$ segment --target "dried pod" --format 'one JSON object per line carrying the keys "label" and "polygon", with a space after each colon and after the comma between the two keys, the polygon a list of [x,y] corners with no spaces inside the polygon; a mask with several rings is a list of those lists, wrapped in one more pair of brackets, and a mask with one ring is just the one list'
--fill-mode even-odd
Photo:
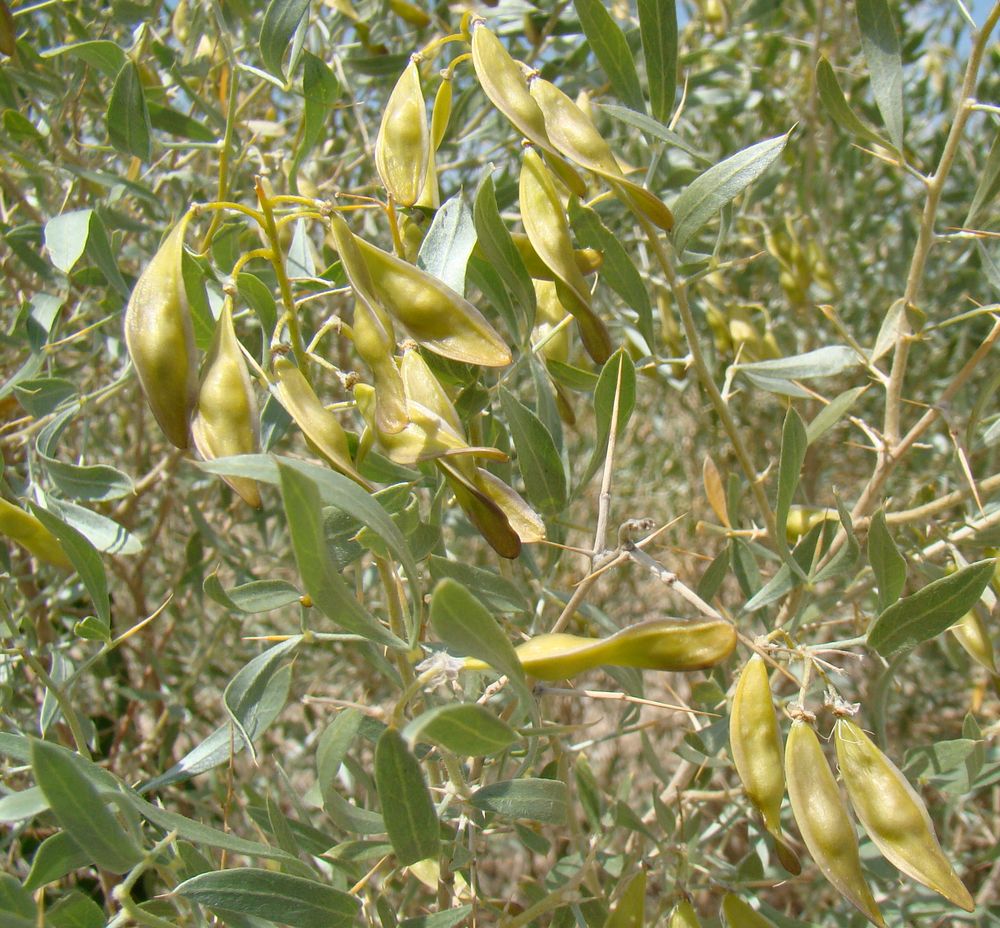
{"label": "dried pod", "polygon": [[198,386],[196,350],[182,273],[183,239],[188,219],[186,215],[172,230],[139,278],[132,292],[125,312],[124,329],[126,344],[147,402],[157,421],[170,441],[180,449],[189,446],[189,425],[196,401]]}
{"label": "dried pod", "polygon": [[535,543],[543,541],[546,537],[545,525],[540,515],[511,487],[486,469],[477,467],[475,475],[477,485],[504,513],[510,525],[522,543]]}
{"label": "dried pod", "polygon": [[773,922],[755,910],[741,898],[732,893],[728,893],[723,897],[722,912],[724,923],[728,928],[776,928]]}
{"label": "dried pod", "polygon": [[550,175],[537,152],[528,148],[524,153],[520,175],[519,192],[522,221],[530,243],[543,262],[554,274],[561,302],[577,321],[584,345],[591,356],[597,363],[604,363],[611,354],[611,339],[604,324],[591,307],[589,289],[577,265],[567,220]]}
{"label": "dried pod", "polygon": [[371,485],[357,471],[351,457],[347,435],[335,415],[324,406],[304,376],[290,359],[279,356],[273,363],[275,378],[274,392],[279,401],[301,430],[310,445],[335,468],[367,489],[371,489]]}
{"label": "dried pod", "polygon": [[786,745],[785,768],[793,814],[807,848],[827,880],[873,924],[884,928],[883,918],[863,876],[855,827],[849,816],[838,786],[824,755],[815,731],[809,723],[800,719],[793,722]]}
{"label": "dried pod", "polygon": [[39,560],[64,569],[72,570],[73,566],[55,535],[47,528],[35,516],[0,497],[0,532],[23,547]]}
{"label": "dried pod", "polygon": [[997,668],[993,644],[985,623],[979,613],[974,609],[969,612],[955,625],[951,627],[950,631],[962,647],[974,660],[992,673],[997,675]]}
{"label": "dried pod", "polygon": [[975,907],[974,900],[952,867],[937,841],[930,817],[921,799],[901,772],[852,720],[839,718],[835,727],[835,740],[840,771],[853,807],[868,834],[884,856],[902,872],[943,896],[959,907],[971,912]]}
{"label": "dried pod", "polygon": [[686,900],[681,900],[674,907],[670,915],[667,928],[701,928],[701,924],[694,908],[690,902]]}
{"label": "dried pod", "polygon": [[[197,407],[191,426],[191,433],[198,452],[207,460],[234,455],[254,453],[259,445],[259,423],[257,405],[250,377],[234,329],[231,300],[227,297],[224,301],[210,349],[204,363],[197,401]],[[257,482],[249,477],[223,477],[243,500],[255,508],[260,508],[262,503]]]}
{"label": "dried pod", "polygon": [[779,860],[785,869],[796,875],[802,871],[796,855],[783,838],[780,820],[780,812],[785,790],[785,779],[780,734],[765,662],[760,655],[754,654],[744,668],[733,697],[729,727],[731,756],[748,797],[761,815],[765,828],[774,839]]}
{"label": "dried pod", "polygon": [[376,167],[383,184],[393,199],[400,204],[407,207],[415,204],[423,191],[430,158],[430,140],[426,110],[420,82],[419,70],[416,61],[411,60],[398,79],[386,105],[375,145]]}

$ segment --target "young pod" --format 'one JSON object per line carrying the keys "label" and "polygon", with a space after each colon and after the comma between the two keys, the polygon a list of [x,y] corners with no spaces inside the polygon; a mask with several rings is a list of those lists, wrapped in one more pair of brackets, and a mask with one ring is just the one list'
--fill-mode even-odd
{"label": "young pod", "polygon": [[380,432],[391,434],[401,431],[409,421],[407,413],[405,391],[394,356],[396,344],[391,320],[381,308],[359,297],[355,302],[352,330],[354,346],[360,356],[372,372],[375,389],[375,420]]}
{"label": "young pod", "polygon": [[[191,433],[198,452],[207,460],[227,456],[252,453],[258,449],[259,424],[257,404],[249,374],[234,329],[231,300],[227,297],[224,301],[210,349],[204,363],[197,401],[197,407],[191,426]],[[225,480],[246,503],[259,509],[262,503],[258,485],[252,478],[226,476]]]}
{"label": "young pod", "polygon": [[833,774],[825,758],[816,733],[809,723],[800,719],[793,722],[785,748],[785,769],[793,815],[807,848],[827,880],[873,924],[884,928],[884,921],[862,873],[856,833]]}
{"label": "young pod", "polygon": [[690,902],[686,900],[681,900],[674,907],[670,915],[667,928],[701,928],[701,924],[694,908]]}
{"label": "young pod", "polygon": [[0,532],[23,547],[38,559],[56,567],[72,570],[73,566],[55,535],[47,528],[35,516],[0,497]]}
{"label": "young pod", "polygon": [[188,219],[186,215],[172,230],[139,278],[129,299],[124,318],[124,333],[127,348],[147,402],[157,421],[170,441],[180,449],[189,446],[189,424],[196,402],[198,387],[196,348],[182,273],[183,241]]}
{"label": "young pod", "polygon": [[846,718],[839,718],[835,727],[835,739],[839,768],[853,807],[868,834],[884,856],[902,872],[943,896],[966,911],[974,911],[975,902],[947,859],[936,838],[930,817],[921,799],[897,767],[892,763],[854,722]]}
{"label": "young pod", "polygon": [[[559,299],[555,283],[547,280],[533,280],[536,299],[536,314],[532,337],[535,343],[545,339],[540,351],[547,360],[556,360],[564,363],[568,361],[571,349],[571,331],[568,325],[560,325],[569,315]],[[548,334],[558,326],[558,331],[551,335]]]}
{"label": "young pod", "polygon": [[375,145],[376,167],[383,184],[392,198],[401,205],[409,207],[415,204],[423,191],[430,158],[430,140],[426,110],[420,82],[418,65],[412,58],[398,80],[386,104]]}
{"label": "young pod", "polygon": [[773,922],[755,910],[741,898],[732,893],[728,893],[723,897],[722,908],[722,914],[725,925],[729,928],[776,928]]}
{"label": "young pod", "polygon": [[796,855],[785,842],[781,831],[780,812],[785,790],[785,782],[780,732],[769,683],[766,664],[760,655],[754,654],[743,669],[733,697],[729,728],[731,756],[748,797],[761,815],[765,828],[774,839],[779,859],[789,873],[797,874],[802,870]]}
{"label": "young pod", "polygon": [[[525,233],[513,232],[510,236],[521,257],[529,276],[537,280],[554,280],[553,272],[544,262],[536,251]],[[574,249],[574,257],[577,267],[582,275],[590,275],[599,270],[603,263],[603,254],[592,248]]]}
{"label": "young pod", "polygon": [[611,355],[611,341],[607,328],[590,306],[590,291],[577,265],[567,220],[551,177],[537,152],[528,148],[524,153],[520,175],[519,192],[522,221],[532,247],[555,277],[560,300],[577,321],[584,345],[591,356],[597,363],[603,363]]}
{"label": "young pod", "polygon": [[979,613],[974,609],[969,612],[955,625],[951,627],[950,631],[962,647],[974,660],[992,673],[997,675],[997,668],[993,644],[985,623]]}

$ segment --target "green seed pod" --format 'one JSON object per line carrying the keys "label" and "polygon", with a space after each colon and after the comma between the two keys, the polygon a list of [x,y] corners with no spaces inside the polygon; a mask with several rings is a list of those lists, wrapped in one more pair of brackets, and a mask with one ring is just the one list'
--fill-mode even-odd
{"label": "green seed pod", "polygon": [[418,351],[408,347],[399,363],[399,369],[408,399],[420,404],[441,417],[455,432],[462,434],[464,430],[456,409],[442,386]]}
{"label": "green seed pod", "polygon": [[966,911],[974,911],[975,902],[947,859],[936,838],[930,817],[921,799],[903,775],[854,722],[846,718],[839,718],[835,727],[835,740],[840,771],[853,807],[868,834],[884,856],[902,872],[943,896]]}
{"label": "green seed pod", "polygon": [[[211,347],[205,360],[198,394],[197,407],[191,426],[191,434],[198,452],[207,460],[234,455],[254,453],[259,446],[259,424],[257,404],[249,374],[234,329],[231,298],[224,300]],[[226,476],[225,480],[246,503],[259,509],[262,504],[258,483],[251,478]]]}
{"label": "green seed pod", "polygon": [[355,303],[352,331],[355,349],[371,370],[375,384],[375,421],[380,432],[391,434],[401,431],[408,423],[405,392],[394,357],[396,344],[391,320],[381,307],[359,298]]}
{"label": "green seed pod", "polygon": [[754,654],[744,668],[733,697],[729,727],[731,756],[748,797],[761,815],[765,828],[774,839],[779,859],[786,870],[795,875],[801,872],[801,866],[793,850],[785,842],[781,831],[780,812],[785,790],[785,781],[780,734],[765,663],[759,654]]}
{"label": "green seed pod", "polygon": [[673,217],[668,207],[651,192],[625,177],[610,147],[587,116],[574,101],[550,82],[536,76],[532,78],[529,93],[543,114],[544,122],[549,139],[558,152],[572,162],[608,180],[631,207],[665,230],[672,229]]}
{"label": "green seed pod", "polygon": [[373,488],[358,472],[351,457],[347,436],[335,415],[324,406],[304,376],[290,359],[279,356],[272,364],[276,380],[274,390],[279,401],[301,430],[310,445],[335,468],[367,489]]}
{"label": "green seed pod", "polygon": [[450,77],[443,77],[436,93],[432,110],[431,125],[431,135],[432,149],[436,151],[441,145],[446,134],[452,109],[453,93],[452,81]]}
{"label": "green seed pod", "polygon": [[[543,280],[533,281],[536,298],[536,314],[532,337],[534,343],[542,340],[550,330],[560,325],[569,314],[559,299],[555,282]],[[556,334],[546,340],[540,350],[543,356],[549,360],[556,360],[564,363],[568,361],[571,349],[571,329],[564,324]]]}
{"label": "green seed pod", "polygon": [[759,913],[741,898],[731,893],[727,893],[723,898],[722,907],[722,913],[725,925],[729,928],[775,928],[774,922]]}
{"label": "green seed pod", "polygon": [[951,627],[950,631],[962,647],[974,660],[992,673],[997,675],[997,668],[993,645],[986,625],[979,613],[974,609],[969,612],[955,625]]}
{"label": "green seed pod", "polygon": [[188,218],[187,214],[174,227],[137,281],[125,310],[124,329],[126,344],[147,402],[157,421],[170,441],[180,449],[189,446],[189,423],[196,403],[198,380],[195,342],[182,273],[183,241]]}
{"label": "green seed pod", "polygon": [[73,566],[55,535],[40,522],[35,516],[0,497],[0,532],[23,547],[38,559],[48,564],[68,570],[72,570]]}
{"label": "green seed pod", "polygon": [[701,924],[694,908],[690,902],[686,900],[681,900],[674,907],[669,918],[668,924],[668,928],[701,928]]}
{"label": "green seed pod", "polygon": [[398,80],[386,104],[375,145],[375,159],[378,172],[384,186],[394,200],[405,207],[414,206],[423,191],[430,157],[430,142],[426,109],[420,83],[419,70],[416,61],[411,59]]}
{"label": "green seed pod", "polygon": [[786,745],[785,768],[793,814],[807,848],[827,880],[873,924],[884,928],[883,918],[873,898],[862,873],[856,833],[833,774],[824,756],[815,731],[810,724],[800,719],[793,722]]}
{"label": "green seed pod", "polygon": [[[529,276],[537,280],[554,280],[553,271],[544,262],[532,245],[526,233],[513,232],[510,236],[524,263]],[[591,248],[574,249],[574,258],[578,269],[582,275],[590,275],[599,270],[603,263],[603,253]]]}
{"label": "green seed pod", "polygon": [[[600,639],[564,633],[554,633],[539,635],[519,645],[515,650],[526,674],[545,680],[563,680],[602,665],[627,666],[642,669],[685,672],[709,668],[726,659],[736,649],[736,631],[730,623],[719,620],[702,619],[696,620],[664,619],[641,623],[624,629],[607,638]],[[470,669],[482,669],[486,665],[470,659],[465,664]]]}
{"label": "green seed pod", "polygon": [[560,298],[567,310],[573,314],[578,324],[585,348],[597,363],[604,363],[611,354],[611,341],[607,328],[590,306],[590,291],[577,265],[567,220],[552,180],[539,155],[529,148],[524,153],[520,175],[519,194],[522,220],[529,240],[536,253],[555,276]]}

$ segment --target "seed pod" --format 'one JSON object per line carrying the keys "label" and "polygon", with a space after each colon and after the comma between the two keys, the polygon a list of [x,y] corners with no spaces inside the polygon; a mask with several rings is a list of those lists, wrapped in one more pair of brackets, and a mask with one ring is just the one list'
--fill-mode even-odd
{"label": "seed pod", "polygon": [[993,645],[987,628],[979,612],[974,609],[969,612],[955,625],[951,627],[950,631],[963,648],[974,660],[992,673],[997,675],[997,668]]}
{"label": "seed pod", "polygon": [[[530,276],[535,279],[550,281],[554,279],[553,271],[546,265],[532,245],[527,235],[523,233],[513,232],[511,236],[512,240],[520,255]],[[599,270],[603,263],[603,254],[592,247],[583,249],[574,249],[574,258],[578,269],[582,275],[590,275]]]}
{"label": "seed pod", "polygon": [[436,93],[432,110],[431,125],[431,138],[432,150],[437,150],[441,145],[446,134],[452,109],[453,89],[451,76],[443,77]]}
{"label": "seed pod", "polygon": [[571,191],[581,197],[586,194],[586,184],[562,158],[549,139],[545,125],[545,119],[538,105],[532,97],[521,65],[511,57],[497,37],[480,21],[473,24],[472,39],[472,59],[477,78],[486,96],[523,136],[562,164],[566,170],[560,172],[560,177]]}
{"label": "seed pod", "polygon": [[741,898],[732,893],[728,893],[723,897],[722,912],[726,928],[776,928],[773,922],[755,910]]}
{"label": "seed pod", "polygon": [[[227,297],[224,301],[210,349],[204,363],[198,395],[196,412],[191,425],[191,433],[198,451],[206,460],[233,455],[248,454],[257,450],[259,442],[259,423],[257,405],[250,377],[234,329],[231,300]],[[262,502],[257,482],[249,478],[225,476],[225,480],[249,506],[260,509]]]}
{"label": "seed pod", "polygon": [[196,402],[198,383],[195,342],[182,273],[183,241],[188,218],[187,214],[174,227],[139,278],[132,292],[125,312],[124,329],[126,344],[147,402],[157,421],[170,441],[180,449],[189,446],[189,424]]}
{"label": "seed pod", "polygon": [[366,489],[371,489],[370,483],[358,473],[351,457],[347,436],[335,415],[324,406],[304,376],[290,359],[280,356],[272,363],[276,380],[274,391],[279,401],[301,430],[309,444],[334,467]]}
{"label": "seed pod", "polygon": [[[545,337],[547,333],[564,321],[569,314],[559,299],[555,283],[543,280],[533,281],[536,298],[536,323],[531,336],[536,343]],[[571,330],[564,324],[556,334],[546,340],[540,350],[546,359],[568,362],[571,348]]]}
{"label": "seed pod", "polygon": [[391,320],[381,308],[360,298],[355,303],[352,331],[355,349],[371,370],[375,384],[375,420],[380,432],[391,434],[401,431],[408,422],[405,392],[394,357],[396,344]]}
{"label": "seed pod", "polygon": [[574,101],[550,82],[535,75],[530,82],[530,95],[541,110],[549,140],[559,153],[574,163],[606,179],[629,205],[664,230],[670,230],[673,225],[673,214],[662,201],[648,190],[628,179],[621,170],[610,147],[587,116]]}
{"label": "seed pod", "polygon": [[731,756],[748,797],[761,815],[765,828],[774,839],[779,859],[785,869],[796,875],[802,871],[796,854],[785,842],[781,831],[780,812],[785,790],[785,782],[780,734],[765,662],[758,654],[754,654],[744,668],[733,697],[729,727]]}
{"label": "seed pod", "polygon": [[902,872],[948,899],[957,906],[971,912],[975,907],[975,902],[947,859],[936,838],[930,817],[921,799],[903,775],[854,722],[846,718],[839,718],[834,729],[839,768],[853,807],[868,834],[884,856]]}
{"label": "seed pod", "polygon": [[674,907],[669,918],[668,924],[668,928],[701,928],[701,924],[695,910],[690,902],[686,900],[681,900]]}
{"label": "seed pod", "polygon": [[[515,651],[526,673],[543,680],[562,680],[602,665],[628,666],[643,669],[683,672],[705,669],[724,661],[735,650],[736,634],[734,627],[728,622],[707,619],[685,620],[672,618],[641,623],[624,629],[607,638],[600,639],[564,633],[553,633],[536,636],[518,646]],[[467,659],[466,666],[471,669],[482,669],[485,665]]]}
{"label": "seed pod", "polygon": [[522,543],[535,543],[543,541],[546,537],[546,531],[544,521],[514,489],[486,469],[476,467],[476,484],[504,513],[510,525]]}
{"label": "seed pod", "polygon": [[470,520],[490,545],[499,555],[508,559],[515,559],[520,555],[521,541],[516,531],[512,528],[506,515],[496,502],[455,466],[454,460],[442,458],[436,462],[436,466],[444,475],[457,501]]}
{"label": "seed pod", "polygon": [[884,928],[883,918],[873,898],[862,873],[856,833],[833,774],[825,758],[814,729],[809,723],[800,719],[793,722],[786,745],[785,768],[793,814],[807,848],[827,880],[873,924]]}
{"label": "seed pod", "polygon": [[454,431],[461,434],[464,430],[460,419],[454,405],[426,362],[417,350],[410,348],[405,350],[399,364],[399,369],[406,393],[408,399],[420,404],[444,419]]}
{"label": "seed pod", "polygon": [[419,68],[412,58],[398,80],[386,104],[375,145],[375,159],[378,172],[384,186],[394,200],[405,207],[413,206],[423,191],[430,154],[430,144],[426,109],[420,83]]}
{"label": "seed pod", "polygon": [[0,532],[23,547],[38,559],[54,566],[69,570],[73,569],[72,563],[67,556],[56,536],[33,515],[0,497]]}
{"label": "seed pod", "polygon": [[519,194],[522,219],[529,241],[538,255],[554,274],[560,298],[566,308],[577,320],[583,342],[588,352],[597,363],[604,363],[611,354],[611,339],[604,324],[591,307],[589,289],[577,265],[567,220],[550,175],[536,152],[528,148],[524,153],[520,175]]}

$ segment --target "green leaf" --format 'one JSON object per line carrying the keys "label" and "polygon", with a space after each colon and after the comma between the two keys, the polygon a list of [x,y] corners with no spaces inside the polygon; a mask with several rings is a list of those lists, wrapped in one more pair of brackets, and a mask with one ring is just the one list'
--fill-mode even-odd
{"label": "green leaf", "polygon": [[472,905],[466,904],[435,913],[407,918],[401,922],[399,928],[454,928],[464,921],[472,911]]}
{"label": "green leaf", "polygon": [[995,136],[991,147],[964,224],[967,228],[975,226],[988,207],[994,204],[1000,192],[1000,130]]}
{"label": "green leaf", "polygon": [[636,379],[634,363],[624,349],[619,349],[605,362],[595,388],[594,405],[596,420],[596,442],[587,467],[578,485],[578,489],[585,486],[603,464],[611,432],[611,425],[615,404],[615,398],[620,376],[620,390],[618,404],[617,440],[623,435],[635,406],[636,392]]}
{"label": "green leaf", "polygon": [[472,213],[465,201],[463,193],[459,192],[444,203],[437,211],[420,247],[417,262],[418,267],[436,277],[460,295],[465,295],[466,268],[478,238]]}
{"label": "green leaf", "polygon": [[46,528],[54,534],[79,575],[93,602],[98,618],[105,626],[110,628],[111,620],[110,598],[108,590],[107,578],[102,560],[92,544],[84,535],[56,515],[31,502],[31,511]]}
{"label": "green leaf", "polygon": [[891,148],[890,144],[880,135],[861,120],[850,106],[842,90],[832,67],[827,59],[821,56],[816,68],[816,76],[817,88],[820,99],[829,116],[844,130],[886,148]]}
{"label": "green leaf", "polygon": [[77,58],[109,77],[117,77],[127,60],[125,53],[117,44],[108,40],[94,40],[64,45],[41,52],[40,58],[49,58],[67,54]]}
{"label": "green leaf", "polygon": [[39,814],[48,810],[50,804],[39,787],[30,787],[22,790],[9,792],[0,799],[0,823],[7,823],[16,822],[32,818]]}
{"label": "green leaf", "polygon": [[573,198],[570,203],[569,215],[575,232],[581,245],[599,250],[604,255],[599,276],[637,313],[639,330],[650,348],[656,344],[653,322],[653,311],[647,287],[620,239],[604,226],[596,212]]}
{"label": "green leaf", "polygon": [[524,681],[523,669],[509,640],[490,613],[464,586],[452,579],[443,579],[435,586],[431,599],[430,618],[432,627],[438,638],[458,655],[478,658],[513,679]]}
{"label": "green leaf", "polygon": [[295,175],[301,162],[322,138],[327,127],[331,109],[341,94],[340,84],[334,73],[322,59],[308,51],[304,51],[302,87],[304,99],[301,140],[295,155],[291,175]]}
{"label": "green leaf", "polygon": [[332,621],[351,632],[394,649],[406,650],[406,643],[384,627],[358,601],[354,593],[337,571],[327,548],[324,536],[320,492],[315,482],[308,476],[289,464],[279,461],[278,468],[284,505],[296,561],[306,590],[317,608]]}
{"label": "green leaf", "polygon": [[90,218],[89,231],[86,248],[87,254],[118,294],[127,300],[131,292],[131,287],[126,283],[119,270],[105,224],[99,212],[93,211]]}
{"label": "green leaf", "polygon": [[902,152],[904,130],[902,61],[899,43],[892,15],[887,0],[856,0],[856,11],[861,37],[861,45],[871,76],[873,94],[891,139],[897,150]]}
{"label": "green leaf", "polygon": [[408,749],[404,740],[397,730],[390,728],[384,731],[377,743],[375,753],[375,780],[387,832],[399,865],[406,866],[428,858],[437,857],[440,845],[438,818],[419,763]]}
{"label": "green leaf", "polygon": [[47,837],[38,847],[32,859],[31,868],[24,884],[25,889],[33,891],[62,878],[72,871],[88,866],[91,861],[90,854],[77,843],[67,831],[60,831]]}
{"label": "green leaf", "polygon": [[214,600],[228,609],[249,614],[256,614],[269,611],[299,602],[301,594],[295,586],[283,580],[265,580],[253,581],[225,590],[218,580],[217,574],[214,572],[204,579],[203,591]]}
{"label": "green leaf", "polygon": [[531,605],[517,586],[495,572],[437,555],[431,555],[428,562],[431,577],[436,581],[446,578],[454,579],[467,588],[488,608],[497,612],[519,613],[531,611]]}
{"label": "green leaf", "polygon": [[610,14],[606,5],[598,0],[574,0],[574,5],[589,44],[602,68],[606,73],[617,96],[631,108],[640,111],[646,108],[631,50],[621,29]]}
{"label": "green leaf", "polygon": [[684,151],[699,161],[706,162],[710,160],[706,154],[692,145],[676,132],[644,113],[637,112],[629,108],[613,104],[598,104],[599,108],[616,119],[639,130],[648,136],[665,142]]}
{"label": "green leaf", "polygon": [[528,497],[542,512],[551,516],[561,511],[565,507],[567,496],[567,483],[562,461],[551,434],[538,417],[501,386],[499,393],[503,415],[512,437],[517,454],[517,463],[523,478]]}
{"label": "green leaf", "polygon": [[174,892],[210,909],[239,913],[257,918],[263,918],[296,928],[354,928],[360,903],[352,896],[317,881],[274,871],[252,868],[239,868],[201,874],[181,883]]}
{"label": "green leaf", "polygon": [[72,269],[85,250],[90,230],[90,222],[93,210],[88,208],[64,213],[49,220],[45,225],[44,240],[53,264],[65,274],[69,274]]}
{"label": "green leaf", "polygon": [[641,39],[646,68],[646,75],[652,116],[661,122],[669,121],[673,107],[676,90],[678,35],[677,17],[675,0],[639,0],[638,7]]}
{"label": "green leaf", "polygon": [[565,784],[557,780],[525,777],[520,779],[495,782],[479,789],[468,800],[474,807],[511,819],[527,819],[557,825],[565,825],[568,813],[568,796]]}
{"label": "green leaf", "polygon": [[116,500],[134,493],[134,483],[128,475],[108,465],[75,465],[46,456],[45,461],[46,472],[64,496],[78,500],[103,501]]}
{"label": "green leaf", "polygon": [[612,913],[604,924],[604,928],[644,928],[645,919],[646,872],[642,870],[631,878],[619,898]]}
{"label": "green leaf", "polygon": [[906,581],[906,562],[894,542],[889,532],[883,511],[880,507],[871,518],[867,541],[867,556],[873,571],[878,592],[878,608],[880,613],[898,600]]}
{"label": "green leaf", "polygon": [[798,483],[800,471],[805,458],[808,442],[805,426],[796,410],[790,407],[786,415],[783,426],[779,464],[778,483],[775,515],[779,537],[784,539],[789,511]]}
{"label": "green leaf", "polygon": [[215,133],[197,120],[171,107],[150,101],[147,104],[152,128],[159,130],[178,137],[200,142],[212,142],[216,140]]}
{"label": "green leaf", "polygon": [[107,111],[107,125],[110,141],[114,148],[124,154],[136,157],[147,162],[151,156],[151,122],[137,66],[130,59],[121,69],[116,77]]}
{"label": "green leaf", "polygon": [[836,375],[859,364],[860,359],[856,352],[847,346],[838,345],[825,347],[797,355],[757,362],[733,365],[734,369],[742,374],[753,374],[775,380],[805,380]]}
{"label": "green leaf", "polygon": [[90,777],[80,771],[80,767],[88,762],[64,749],[41,740],[31,740],[31,764],[35,778],[60,824],[80,847],[86,850],[90,860],[103,869],[119,874],[126,872],[142,859],[142,851],[108,808]]}
{"label": "green leaf", "polygon": [[46,913],[46,924],[54,928],[105,928],[107,919],[101,906],[89,896],[78,890],[71,890],[53,903]]}
{"label": "green leaf", "polygon": [[138,538],[118,523],[107,517],[71,502],[49,498],[47,504],[52,512],[72,527],[76,529],[100,552],[128,555],[142,552],[142,545]]}
{"label": "green leaf", "polygon": [[806,429],[807,441],[811,445],[843,418],[867,387],[863,386],[850,389],[840,394],[831,401],[811,420]]}
{"label": "green leaf", "polygon": [[971,564],[953,574],[934,581],[912,595],[896,601],[880,614],[869,630],[867,644],[886,657],[905,649],[909,649],[940,634],[964,616],[977,602],[993,576],[996,562],[993,558]]}
{"label": "green leaf", "polygon": [[16,917],[19,925],[21,919],[27,920],[30,925],[37,924],[37,913],[35,904],[29,892],[19,884],[18,880],[11,873],[0,873],[0,910],[9,917]]}
{"label": "green leaf", "polygon": [[262,21],[259,42],[261,57],[267,70],[281,81],[285,79],[282,63],[285,52],[295,32],[309,7],[309,0],[270,0]]}
{"label": "green leaf", "polygon": [[254,275],[246,271],[241,271],[237,278],[237,286],[240,296],[253,310],[260,321],[261,327],[268,338],[272,336],[277,320],[277,313],[275,300],[270,288]]}
{"label": "green leaf", "polygon": [[461,756],[485,756],[502,751],[518,740],[518,735],[510,726],[483,706],[476,703],[456,703],[429,709],[409,723],[403,731],[403,737],[411,744],[419,740],[428,741]]}
{"label": "green leaf", "polygon": [[735,154],[710,168],[697,177],[680,195],[673,206],[675,225],[673,233],[675,247],[678,253],[683,252],[691,240],[710,219],[754,181],[780,156],[789,138],[790,132],[753,145]]}
{"label": "green leaf", "polygon": [[358,734],[364,718],[360,710],[353,708],[347,708],[339,713],[324,730],[317,745],[316,756],[318,783],[325,808],[329,808],[328,796],[332,793],[336,793],[335,786],[337,776],[348,750]]}
{"label": "green leaf", "polygon": [[76,386],[73,382],[64,378],[51,377],[21,379],[13,388],[14,395],[27,412],[37,419],[41,419],[53,412],[66,401],[76,398],[78,393]]}

